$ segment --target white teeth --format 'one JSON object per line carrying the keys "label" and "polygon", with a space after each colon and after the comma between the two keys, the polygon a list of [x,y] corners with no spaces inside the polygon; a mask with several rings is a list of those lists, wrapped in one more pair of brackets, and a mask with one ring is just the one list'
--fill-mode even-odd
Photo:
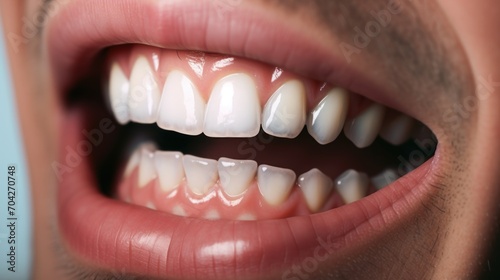
{"label": "white teeth", "polygon": [[272,205],[278,205],[283,202],[287,199],[295,182],[296,174],[292,170],[274,167],[267,165],[260,165],[258,169],[258,187],[261,194],[268,203]]}
{"label": "white teeth", "polygon": [[154,151],[152,146],[141,146],[141,154],[139,166],[139,173],[138,180],[139,188],[144,188],[146,185],[157,177],[154,164]]}
{"label": "white teeth", "polygon": [[399,114],[398,116],[384,124],[380,132],[380,137],[390,143],[394,145],[400,145],[410,139],[412,132],[414,122],[412,118],[403,114]]}
{"label": "white teeth", "polygon": [[346,90],[339,88],[335,88],[330,91],[320,102],[312,112],[310,113],[308,121],[308,132],[317,142],[324,145],[329,143],[335,140],[341,132],[344,125],[349,106],[349,96]]}
{"label": "white teeth", "polygon": [[203,128],[205,109],[206,103],[195,86],[188,77],[179,71],[172,71],[167,78],[164,87],[159,108],[159,112],[157,124],[163,129],[176,131],[188,135],[198,135],[203,132]]}
{"label": "white teeth", "polygon": [[178,187],[184,177],[183,157],[182,153],[178,152],[170,152],[156,151],[154,157],[154,162],[158,176],[159,180],[160,187],[164,192],[168,192],[173,190]]}
{"label": "white teeth", "polygon": [[338,192],[343,199],[346,204],[354,202],[362,198],[367,194],[368,186],[368,177],[365,173],[360,173],[354,170],[347,170],[339,176],[336,180],[336,188]]}
{"label": "white teeth", "polygon": [[230,196],[238,196],[244,193],[248,188],[255,177],[257,169],[257,162],[250,160],[234,160],[226,158],[220,158],[218,162],[218,169],[220,181],[220,184],[224,191]]}
{"label": "white teeth", "polygon": [[128,79],[123,72],[120,66],[116,63],[112,66],[110,75],[109,88],[108,87],[110,105],[113,113],[117,121],[121,124],[127,124],[130,120],[129,116],[128,103],[129,93],[130,87],[130,83]]}
{"label": "white teeth", "polygon": [[311,211],[315,212],[319,211],[325,202],[333,188],[333,181],[327,176],[318,169],[313,169],[308,172],[301,175],[298,180],[298,184],[302,191],[306,202],[308,206]]}
{"label": "white teeth", "polygon": [[128,102],[129,115],[131,120],[140,123],[152,123],[156,122],[157,118],[158,105],[160,100],[160,92],[152,70],[147,59],[141,56],[136,61],[132,69],[130,83],[130,92]]}
{"label": "white teeth", "polygon": [[399,177],[397,173],[394,169],[387,169],[385,170],[379,174],[371,178],[371,182],[375,188],[379,190],[383,188],[397,180]]}
{"label": "white teeth", "polygon": [[141,151],[140,149],[136,149],[130,156],[124,171],[124,177],[126,177],[130,175],[135,168],[139,165],[141,157]]}
{"label": "white teeth", "polygon": [[204,128],[204,132],[207,136],[214,137],[253,137],[259,132],[261,108],[259,100],[256,86],[252,78],[245,74],[232,74],[221,79],[215,86],[212,91],[206,110]]}
{"label": "white teeth", "polygon": [[217,182],[218,178],[217,161],[214,160],[201,158],[189,155],[183,156],[183,164],[187,182],[188,186],[193,193],[199,195],[203,195]]}
{"label": "white teeth", "polygon": [[385,107],[378,104],[374,104],[369,107],[362,113],[356,117],[352,119],[347,121],[344,130],[346,136],[359,148],[363,148],[367,147],[373,143],[377,136],[380,130],[383,120],[385,112]]}
{"label": "white teeth", "polygon": [[306,114],[306,106],[305,89],[303,83],[296,80],[288,81],[276,91],[267,102],[263,110],[262,123],[263,130],[270,135],[288,138],[294,138],[298,136],[302,130],[305,124]]}

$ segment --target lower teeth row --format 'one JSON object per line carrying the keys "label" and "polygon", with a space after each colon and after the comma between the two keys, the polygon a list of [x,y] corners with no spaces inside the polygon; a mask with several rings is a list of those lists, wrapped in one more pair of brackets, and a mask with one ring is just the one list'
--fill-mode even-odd
{"label": "lower teeth row", "polygon": [[[292,214],[307,214],[321,212],[344,204],[348,204],[356,201],[367,195],[370,187],[381,188],[399,178],[396,172],[389,170],[371,178],[364,173],[349,169],[333,180],[319,170],[315,168],[297,177],[294,171],[286,169],[263,164],[259,166],[254,160],[235,160],[227,158],[216,160],[201,158],[176,152],[157,151],[153,144],[142,144],[132,155],[124,171],[124,179],[129,178],[133,174],[137,174],[137,182],[130,183],[132,191],[128,191],[119,195],[121,199],[131,201],[135,204],[140,204],[182,216],[199,215],[185,208],[195,208],[217,196],[227,205],[231,205],[233,211],[218,211],[216,216],[205,207],[203,211],[212,213],[205,218],[249,219],[266,218],[276,218],[280,215],[290,215],[290,211],[277,211],[277,215],[263,213],[265,209],[290,209],[302,205],[303,210],[297,210]],[[154,203],[154,199],[139,201],[135,201],[134,194],[153,187],[163,200]],[[256,207],[248,207],[248,203],[244,210],[236,210],[237,204],[244,204],[241,200],[252,200]],[[185,203],[178,203],[178,199],[173,199],[184,189],[184,200],[191,203],[186,207]],[[223,214],[219,212],[231,212]]]}

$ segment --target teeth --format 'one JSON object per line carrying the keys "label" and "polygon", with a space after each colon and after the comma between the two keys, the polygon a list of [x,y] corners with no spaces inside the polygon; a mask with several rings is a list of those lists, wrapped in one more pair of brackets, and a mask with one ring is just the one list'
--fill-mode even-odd
{"label": "teeth", "polygon": [[128,161],[124,171],[124,177],[126,177],[130,175],[135,168],[139,165],[141,157],[141,153],[140,149],[138,149],[133,152]]}
{"label": "teeth", "polygon": [[382,124],[385,112],[385,108],[378,104],[373,104],[367,109],[362,113],[353,119],[347,121],[344,130],[346,136],[359,148],[363,148],[367,147],[373,143],[377,136]]}
{"label": "teeth", "polygon": [[139,167],[139,172],[138,183],[140,188],[144,188],[147,184],[157,177],[154,164],[154,150],[152,145],[146,145],[141,147],[141,153]]}
{"label": "teeth", "polygon": [[247,160],[234,160],[226,158],[220,158],[218,162],[218,169],[220,181],[221,186],[226,193],[230,196],[238,196],[242,194],[247,190],[255,176],[257,169],[257,164],[255,161]]}
{"label": "teeth", "polygon": [[312,112],[310,113],[308,121],[308,132],[317,142],[324,145],[329,143],[335,140],[341,132],[344,125],[349,105],[349,96],[346,90],[339,88],[335,88],[330,91],[320,102]]}
{"label": "teeth", "polygon": [[412,118],[403,114],[399,114],[397,117],[389,121],[383,125],[380,134],[381,138],[394,145],[400,145],[410,139],[412,132],[414,122]]}
{"label": "teeth", "polygon": [[164,192],[168,192],[173,190],[178,187],[184,177],[183,157],[182,153],[178,152],[170,152],[156,151],[154,157],[154,162],[158,176],[159,180],[160,187]]}
{"label": "teeth", "polygon": [[303,83],[296,80],[292,80],[281,86],[271,97],[265,105],[262,118],[262,126],[264,131],[269,134],[274,136],[288,138],[294,138],[298,136],[302,130],[305,124],[306,114],[306,104],[305,91]]}
{"label": "teeth", "polygon": [[116,62],[111,69],[109,85],[109,99],[112,111],[115,117],[120,124],[125,124],[130,121],[128,107],[128,102],[130,86],[130,82],[123,72],[120,66]]}
{"label": "teeth", "polygon": [[196,87],[186,75],[179,71],[173,71],[168,76],[164,87],[159,108],[158,126],[164,129],[176,131],[188,135],[198,135],[203,132],[203,128],[205,109],[205,102]]}
{"label": "teeth", "polygon": [[152,123],[156,122],[157,118],[158,105],[160,100],[160,94],[159,89],[154,77],[153,71],[151,68],[147,59],[141,56],[136,61],[132,69],[130,83],[130,93],[128,101],[129,114],[131,120],[140,123]]}
{"label": "teeth", "polygon": [[354,202],[362,198],[366,195],[368,188],[368,177],[365,173],[360,173],[354,170],[347,170],[336,179],[336,188],[338,192],[341,196],[346,204]]}
{"label": "teeth", "polygon": [[399,177],[397,173],[394,169],[387,169],[385,170],[379,174],[371,178],[371,182],[373,186],[379,190],[383,188],[397,180]]}
{"label": "teeth", "polygon": [[266,165],[260,165],[258,169],[258,187],[261,194],[268,203],[272,205],[278,205],[284,202],[288,197],[294,184],[296,178],[296,174],[292,170],[274,167]]}
{"label": "teeth", "polygon": [[208,192],[209,189],[217,182],[218,178],[217,161],[214,160],[201,158],[189,155],[183,156],[183,164],[187,182],[188,186],[193,193],[198,195],[202,195]]}
{"label": "teeth", "polygon": [[204,132],[207,136],[214,137],[254,137],[259,131],[261,109],[256,86],[252,78],[245,74],[232,74],[221,79],[215,86],[213,90],[206,109],[204,128]]}
{"label": "teeth", "polygon": [[308,172],[301,175],[298,180],[298,184],[302,191],[309,209],[313,212],[318,212],[325,202],[333,188],[333,181],[327,176],[318,169],[313,169]]}

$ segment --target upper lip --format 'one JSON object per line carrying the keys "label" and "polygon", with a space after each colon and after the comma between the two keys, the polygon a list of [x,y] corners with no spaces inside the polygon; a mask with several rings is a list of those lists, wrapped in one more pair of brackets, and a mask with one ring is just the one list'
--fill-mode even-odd
{"label": "upper lip", "polygon": [[[72,178],[64,179],[63,183],[74,187],[60,188],[59,201],[60,228],[64,235],[78,232],[88,234],[85,240],[87,248],[82,248],[78,234],[66,239],[73,250],[117,269],[126,262],[130,271],[164,276],[168,269],[178,277],[183,275],[193,279],[201,272],[207,273],[205,279],[211,279],[223,275],[234,278],[245,272],[255,275],[272,268],[284,268],[311,255],[318,246],[318,240],[335,240],[335,251],[350,246],[358,239],[368,235],[372,226],[368,221],[380,217],[384,225],[396,221],[399,214],[388,208],[411,192],[406,191],[418,184],[424,185],[417,180],[407,180],[353,204],[309,217],[296,217],[279,221],[261,221],[237,224],[225,221],[193,221],[181,222],[182,218],[175,217],[139,208],[131,210],[129,206],[109,201],[94,191],[77,190],[76,185],[85,185],[74,180],[88,171],[88,166],[82,165]],[[275,19],[264,11],[257,12],[248,7],[234,9],[226,13],[221,13],[212,1],[145,1],[125,0],[115,3],[111,8],[110,3],[98,0],[70,1],[49,23],[46,36],[49,56],[58,91],[65,94],[68,89],[90,65],[93,58],[101,49],[109,46],[130,43],[146,44],[169,49],[185,49],[228,54],[259,60],[354,91],[376,101],[385,99],[381,90],[375,87],[377,81],[371,81],[343,59],[342,55],[323,44],[318,34],[301,32],[292,25]],[[196,232],[190,232],[194,224],[203,227],[208,240],[198,240],[192,244],[183,240],[173,240],[180,237],[179,232],[193,238],[201,238]],[[201,247],[207,248],[210,242],[221,250],[232,249],[216,261],[213,247],[210,255],[198,256]],[[110,215],[126,220],[126,224],[121,225],[118,232],[112,232],[112,227],[99,224],[109,222]],[[70,225],[79,224],[79,219],[87,216],[91,211],[96,221],[74,228]],[[401,203],[409,214],[416,209],[417,199],[412,203]],[[146,267],[139,262],[133,264],[131,260],[135,254],[151,263]],[[263,230],[275,227],[279,229],[268,236],[269,240],[262,240]],[[412,173],[427,172],[430,167],[428,163]],[[263,258],[266,253],[270,254],[267,264],[251,258]],[[108,211],[106,216],[98,216],[93,211]],[[188,269],[174,267],[182,261]],[[93,200],[96,207],[81,204]],[[110,261],[108,256],[114,252],[116,261]],[[213,268],[214,263],[221,265],[219,272]],[[232,232],[221,234],[221,228],[226,228]],[[356,230],[365,225],[367,230]],[[198,272],[185,273],[196,268]],[[178,260],[172,253],[179,253]],[[291,242],[292,248],[285,241]],[[112,243],[103,245],[99,242]],[[249,267],[241,268],[246,263]]]}
{"label": "upper lip", "polygon": [[[94,56],[101,50],[109,46],[134,43],[150,45],[168,49],[194,50],[240,56],[264,62],[313,79],[341,87],[386,105],[391,95],[381,82],[370,78],[354,63],[348,63],[339,49],[325,43],[324,34],[310,30],[306,32],[290,23],[278,19],[264,10],[254,10],[250,7],[234,7],[229,10],[221,10],[220,6],[211,1],[194,2],[190,1],[145,1],[125,0],[112,6],[96,0],[72,1],[49,23],[47,34],[48,49],[57,88],[64,92],[89,68]],[[242,1],[237,5],[252,5]],[[398,109],[397,104],[390,104]]]}

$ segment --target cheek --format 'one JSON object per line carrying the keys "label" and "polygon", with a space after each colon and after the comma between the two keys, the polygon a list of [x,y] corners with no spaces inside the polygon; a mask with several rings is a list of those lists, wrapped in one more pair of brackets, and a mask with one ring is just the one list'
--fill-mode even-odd
{"label": "cheek", "polygon": [[[499,72],[498,64],[492,63],[499,60],[500,54],[498,54],[498,46],[500,43],[500,34],[497,30],[500,20],[498,16],[498,11],[500,8],[500,2],[492,0],[482,0],[473,2],[467,1],[461,1],[453,4],[448,1],[438,0],[441,6],[443,11],[448,17],[450,24],[454,27],[468,57],[469,57],[473,71],[477,75],[485,75]],[[491,57],[496,55],[496,59]]]}

